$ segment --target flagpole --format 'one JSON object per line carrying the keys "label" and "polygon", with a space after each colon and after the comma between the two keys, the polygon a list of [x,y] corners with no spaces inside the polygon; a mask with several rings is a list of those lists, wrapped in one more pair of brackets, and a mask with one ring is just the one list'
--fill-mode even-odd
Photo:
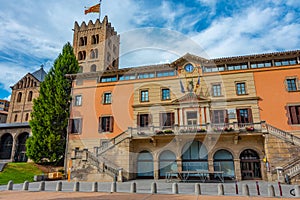
{"label": "flagpole", "polygon": [[99,20],[100,22],[101,14],[101,1],[103,0],[99,0],[100,7],[99,10]]}

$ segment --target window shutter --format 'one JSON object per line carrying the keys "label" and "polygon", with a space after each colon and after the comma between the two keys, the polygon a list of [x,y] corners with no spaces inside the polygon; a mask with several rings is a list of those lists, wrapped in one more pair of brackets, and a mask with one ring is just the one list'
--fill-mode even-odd
{"label": "window shutter", "polygon": [[82,132],[82,119],[79,119],[79,124],[78,133],[81,134]]}
{"label": "window shutter", "polygon": [[292,124],[299,124],[298,117],[297,119],[296,107],[295,106],[291,106],[290,108],[292,121]]}
{"label": "window shutter", "polygon": [[298,124],[300,124],[300,106],[297,106],[298,114],[297,116]]}
{"label": "window shutter", "polygon": [[72,133],[73,133],[73,119],[70,119],[69,122],[69,132]]}
{"label": "window shutter", "polygon": [[238,109],[236,109],[237,117],[238,123],[242,123],[241,122],[240,110]]}
{"label": "window shutter", "polygon": [[291,114],[290,111],[289,106],[285,106],[286,114],[286,115],[288,119],[288,124],[292,124]]}
{"label": "window shutter", "polygon": [[223,111],[224,115],[224,123],[228,123],[229,122],[228,117],[228,111],[226,110]]}
{"label": "window shutter", "polygon": [[149,126],[153,125],[152,124],[152,116],[153,115],[149,114],[148,115]]}
{"label": "window shutter", "polygon": [[99,117],[99,125],[98,132],[100,133],[104,132],[102,130],[102,119],[103,118]]}
{"label": "window shutter", "polygon": [[250,108],[248,108],[248,123],[253,123],[252,109]]}
{"label": "window shutter", "polygon": [[137,126],[140,127],[140,117],[141,117],[139,113],[137,116]]}
{"label": "window shutter", "polygon": [[163,115],[165,113],[160,113],[159,116],[160,114],[159,118],[160,122],[160,127],[162,128],[164,126]]}
{"label": "window shutter", "polygon": [[113,132],[113,128],[114,124],[113,118],[111,115],[109,122],[109,132]]}
{"label": "window shutter", "polygon": [[171,114],[170,112],[170,125],[173,126],[174,126],[175,120],[173,111]]}

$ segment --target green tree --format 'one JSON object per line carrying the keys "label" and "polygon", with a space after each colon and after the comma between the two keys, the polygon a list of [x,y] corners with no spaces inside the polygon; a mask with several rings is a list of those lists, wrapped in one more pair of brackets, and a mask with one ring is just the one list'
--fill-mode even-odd
{"label": "green tree", "polygon": [[32,137],[29,137],[26,143],[26,155],[36,163],[50,162],[59,163],[64,157],[66,142],[68,121],[71,99],[71,81],[64,75],[77,73],[79,69],[78,62],[74,54],[73,49],[70,43],[67,43],[63,48],[57,59],[54,61],[54,65],[46,76],[44,81],[41,84],[39,97],[34,100],[33,111],[31,114],[31,119],[29,123],[32,130]]}

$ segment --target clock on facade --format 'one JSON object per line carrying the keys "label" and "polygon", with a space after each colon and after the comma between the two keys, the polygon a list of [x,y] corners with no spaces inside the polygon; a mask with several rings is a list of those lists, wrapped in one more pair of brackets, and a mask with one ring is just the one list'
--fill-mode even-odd
{"label": "clock on facade", "polygon": [[184,68],[186,72],[192,72],[194,70],[194,66],[191,64],[187,64],[187,66],[186,64]]}

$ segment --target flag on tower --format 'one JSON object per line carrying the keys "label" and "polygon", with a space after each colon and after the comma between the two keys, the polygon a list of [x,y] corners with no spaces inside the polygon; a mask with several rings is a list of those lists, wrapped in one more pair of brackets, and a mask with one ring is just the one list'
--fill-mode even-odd
{"label": "flag on tower", "polygon": [[99,3],[95,5],[90,7],[89,8],[85,10],[85,15],[89,13],[100,13],[100,3]]}

